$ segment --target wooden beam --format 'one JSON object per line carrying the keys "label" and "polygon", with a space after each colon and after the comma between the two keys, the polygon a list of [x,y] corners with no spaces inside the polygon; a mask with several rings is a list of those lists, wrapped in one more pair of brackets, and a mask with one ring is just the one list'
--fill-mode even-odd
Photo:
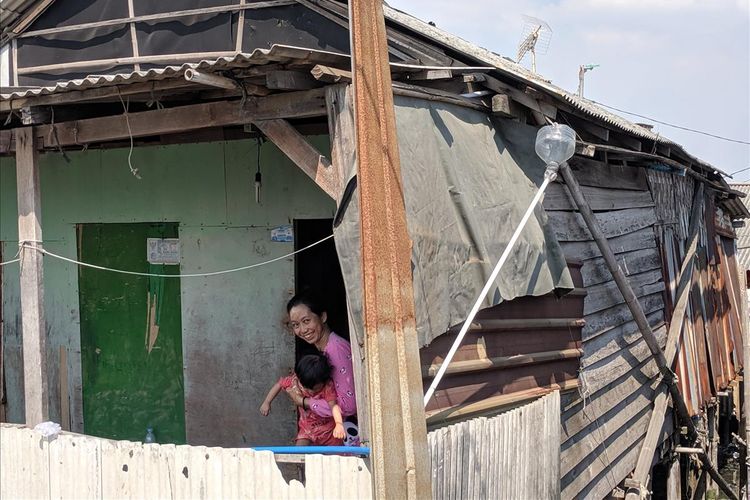
{"label": "wooden beam", "polygon": [[311,71],[312,76],[317,80],[326,83],[346,83],[351,82],[352,78],[351,71],[345,70],[323,65],[315,65]]}
{"label": "wooden beam", "polygon": [[406,224],[391,76],[388,61],[388,46],[381,0],[349,0],[351,37],[359,201],[361,218],[361,251],[363,283],[362,287],[368,376],[370,421],[372,445],[371,463],[375,498],[423,499],[432,497],[425,416],[422,398],[422,385],[411,267],[411,243]]}
{"label": "wooden beam", "polygon": [[[244,37],[245,11],[246,9],[242,8],[239,12],[237,24],[237,30],[236,39],[235,50],[238,54],[242,52],[242,49]],[[246,0],[240,0],[239,6],[243,8],[246,4]]]}
{"label": "wooden beam", "polygon": [[610,137],[609,141],[616,144],[622,145],[635,151],[640,152],[642,151],[642,142],[638,139],[622,133],[615,133]]}
{"label": "wooden beam", "polygon": [[21,33],[40,15],[41,15],[54,0],[43,0],[34,3],[33,6],[13,28],[12,33],[17,34]]}
{"label": "wooden beam", "polygon": [[[216,14],[221,13],[282,6],[295,4],[296,0],[269,0],[271,1],[253,2],[248,4],[219,6],[168,12],[123,18],[112,19],[87,23],[30,31],[21,34],[18,38],[23,38],[97,28],[108,26],[119,26],[131,23],[143,22],[164,21],[182,17],[189,17],[199,15]],[[51,0],[46,0],[46,3],[51,3]]]}
{"label": "wooden beam", "polygon": [[557,108],[550,104],[536,99],[532,96],[489,75],[481,73],[471,73],[464,75],[464,81],[468,83],[479,83],[491,90],[499,94],[506,94],[520,104],[553,120],[557,117]]}
{"label": "wooden beam", "polygon": [[36,106],[87,102],[108,99],[119,100],[120,96],[124,97],[132,95],[147,93],[147,94],[184,89],[189,90],[197,90],[201,87],[183,80],[163,80],[154,82],[130,84],[126,85],[94,88],[83,90],[64,92],[27,98],[21,98],[12,100],[0,101],[0,112],[6,112],[12,110],[18,110],[32,104]]}
{"label": "wooden beam", "polygon": [[266,88],[276,90],[306,90],[318,87],[321,85],[311,74],[299,71],[285,70],[271,71],[266,74]]}
{"label": "wooden beam", "polygon": [[51,107],[31,106],[20,108],[20,120],[23,125],[36,125],[50,122],[52,114]]}
{"label": "wooden beam", "polygon": [[445,80],[453,78],[453,72],[449,69],[441,69],[437,70],[424,70],[416,72],[406,74],[408,80]]}
{"label": "wooden beam", "polygon": [[16,170],[18,205],[18,232],[19,242],[26,243],[21,250],[20,284],[21,304],[21,317],[24,377],[25,420],[28,427],[33,427],[39,423],[49,420],[47,365],[47,335],[44,306],[43,255],[33,247],[42,245],[41,208],[38,155],[35,133],[32,127],[16,129],[17,150],[16,155]]}
{"label": "wooden beam", "polygon": [[132,65],[141,64],[183,63],[186,61],[197,61],[203,59],[217,59],[221,57],[230,57],[236,54],[232,51],[218,51],[214,52],[207,52],[187,53],[115,58],[69,62],[65,63],[59,63],[29,67],[17,68],[17,74],[22,75],[51,72],[70,72],[76,70],[98,68],[105,68],[115,65]]}
{"label": "wooden beam", "polygon": [[[241,125],[259,120],[282,118],[298,118],[326,116],[325,90],[321,88],[302,92],[277,94],[261,97],[248,99],[244,108],[240,107],[240,101],[223,101],[132,113],[125,115],[109,116],[56,124],[58,142],[61,147],[125,139],[131,137],[142,137],[160,135],[221,126]],[[40,138],[49,142],[50,125],[37,127],[36,134]],[[44,143],[44,147],[57,147],[58,143]]]}
{"label": "wooden beam", "polygon": [[[139,51],[137,36],[136,22],[129,22],[129,31],[131,39],[132,55],[134,58],[138,58],[140,56]],[[134,18],[134,9],[133,0],[127,0],[128,8],[128,14],[130,18]],[[134,71],[140,71],[140,64],[134,64]]]}
{"label": "wooden beam", "polygon": [[[583,350],[578,348],[511,355],[510,356],[486,357],[452,362],[446,371],[446,375],[470,373],[480,371],[525,366],[531,364],[541,363],[578,358],[582,356]],[[442,365],[439,361],[428,366],[422,365],[422,374],[423,378],[434,378]]]}
{"label": "wooden beam", "polygon": [[491,104],[493,115],[500,116],[506,118],[515,118],[517,119],[521,117],[521,111],[515,101],[514,101],[506,94],[495,94],[492,98]]}
{"label": "wooden beam", "polygon": [[327,158],[306,141],[304,137],[288,122],[282,119],[274,119],[270,120],[257,120],[252,123],[306,174],[327,194],[336,201],[340,185],[339,184],[336,172]]}

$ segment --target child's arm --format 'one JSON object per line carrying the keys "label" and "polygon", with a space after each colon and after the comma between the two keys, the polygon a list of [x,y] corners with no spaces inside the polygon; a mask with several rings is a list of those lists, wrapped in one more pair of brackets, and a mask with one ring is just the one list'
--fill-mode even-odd
{"label": "child's arm", "polygon": [[277,381],[272,387],[269,391],[267,395],[260,408],[260,412],[263,416],[267,416],[270,411],[272,402],[281,390],[281,382]]}
{"label": "child's arm", "polygon": [[333,437],[340,439],[345,439],[345,432],[343,424],[343,419],[340,407],[334,401],[329,403],[334,421],[335,425],[333,432]]}

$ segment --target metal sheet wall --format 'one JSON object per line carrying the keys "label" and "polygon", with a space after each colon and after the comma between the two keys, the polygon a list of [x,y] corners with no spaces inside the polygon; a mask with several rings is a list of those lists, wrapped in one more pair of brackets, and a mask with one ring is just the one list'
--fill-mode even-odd
{"label": "metal sheet wall", "polygon": [[248,449],[163,445],[124,441],[113,441],[65,432],[50,441],[34,431],[20,426],[1,424],[0,432],[0,498],[46,498],[68,499],[133,498],[208,499],[214,498],[335,499],[351,498],[371,499],[371,475],[363,459],[354,457],[311,455],[305,461],[306,482],[284,480],[272,452],[258,452]]}
{"label": "metal sheet wall", "polygon": [[[716,208],[712,195],[707,194],[704,203],[704,212],[696,258],[696,279],[693,285],[682,333],[683,337],[675,367],[681,390],[691,414],[696,415],[712,397],[734,380],[742,364],[741,307],[738,292],[739,284],[732,240],[717,233],[714,216]],[[648,178],[656,204],[656,210],[659,221],[655,228],[663,263],[664,278],[667,285],[667,319],[671,320],[671,313],[679,280],[679,271],[684,258],[690,214],[695,183],[692,179],[648,170]]]}
{"label": "metal sheet wall", "polygon": [[429,432],[428,445],[431,455],[433,498],[439,500],[471,498],[496,499],[560,499],[559,471],[560,467],[560,397],[558,390],[531,403],[491,418],[477,418]]}

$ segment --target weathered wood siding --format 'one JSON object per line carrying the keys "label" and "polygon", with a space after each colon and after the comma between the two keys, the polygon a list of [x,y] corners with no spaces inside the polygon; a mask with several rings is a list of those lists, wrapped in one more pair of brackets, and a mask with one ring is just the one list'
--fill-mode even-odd
{"label": "weathered wood siding", "polygon": [[[563,396],[561,419],[562,424],[560,469],[562,498],[603,498],[631,472],[650,416],[656,367],[625,302],[564,185],[557,183],[543,202],[567,258],[581,260],[583,284],[587,292],[584,304],[583,353],[579,375],[580,391]],[[665,286],[661,272],[661,259],[654,232],[657,216],[645,173],[642,169],[617,167],[589,160],[573,161],[571,166],[591,205],[659,340],[664,343],[666,337],[664,293]]]}
{"label": "weathered wood siding", "polygon": [[431,456],[433,498],[438,500],[459,499],[560,499],[559,478],[560,396],[557,390],[531,403],[491,418],[477,418],[435,430],[429,433],[428,440]]}
{"label": "weathered wood siding", "polygon": [[163,445],[124,441],[114,441],[71,433],[63,433],[49,441],[37,432],[17,425],[1,424],[0,432],[0,498],[78,499],[125,498],[202,499],[223,498],[263,498],[288,499],[325,498],[330,499],[356,498],[371,499],[371,476],[364,460],[354,457],[311,455],[305,459],[305,482],[285,480],[271,452],[258,452],[248,449]]}
{"label": "weathered wood siding", "polygon": [[[581,349],[581,321],[583,317],[584,297],[579,263],[568,263],[576,291],[561,298],[553,294],[536,297],[530,296],[517,298],[480,311],[457,352],[443,380],[426,408],[428,426],[441,425],[470,417],[496,414],[500,408],[516,406],[525,400],[532,400],[554,389],[576,387]],[[426,390],[458,334],[459,325],[420,350],[424,385]]]}

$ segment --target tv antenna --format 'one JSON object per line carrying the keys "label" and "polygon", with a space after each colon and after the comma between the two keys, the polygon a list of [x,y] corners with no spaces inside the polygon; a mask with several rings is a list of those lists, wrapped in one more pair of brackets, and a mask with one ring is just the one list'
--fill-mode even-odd
{"label": "tv antenna", "polygon": [[536,54],[545,55],[548,49],[551,37],[552,31],[549,25],[544,21],[534,17],[523,15],[524,25],[521,35],[521,42],[519,43],[516,61],[520,63],[527,53],[531,52],[531,70],[536,73]]}
{"label": "tv antenna", "polygon": [[588,64],[584,65],[579,65],[579,84],[577,94],[579,98],[583,98],[584,86],[584,81],[586,72],[590,71],[601,65],[598,64]]}

